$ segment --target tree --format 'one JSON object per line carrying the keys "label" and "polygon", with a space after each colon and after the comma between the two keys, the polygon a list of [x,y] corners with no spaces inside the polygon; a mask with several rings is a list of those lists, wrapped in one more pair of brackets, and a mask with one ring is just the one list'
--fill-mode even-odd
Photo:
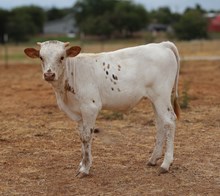
{"label": "tree", "polygon": [[79,28],[81,32],[85,33],[86,34],[97,35],[108,36],[112,33],[113,29],[111,22],[111,13],[113,12],[115,4],[117,3],[117,1],[101,0],[78,0],[74,6],[73,10],[74,12],[74,17]]}
{"label": "tree", "polygon": [[46,17],[47,21],[57,20],[58,19],[62,18],[67,15],[67,14],[71,12],[71,9],[66,8],[64,9],[59,9],[55,7],[52,8],[46,11]]}
{"label": "tree", "polygon": [[3,41],[4,34],[8,33],[7,32],[6,27],[7,29],[7,25],[9,13],[8,11],[1,9],[0,10],[0,28],[1,26],[0,31],[0,43],[3,43],[4,39]]}
{"label": "tree", "polygon": [[122,34],[123,34],[126,36],[135,32],[138,31],[146,26],[147,22],[147,13],[145,9],[142,5],[135,4],[129,1],[118,1],[118,2],[115,7],[112,16],[113,19],[112,22],[115,28],[116,29]]}
{"label": "tree", "polygon": [[189,9],[185,11],[185,12],[181,17],[179,22],[178,23],[174,25],[174,27],[176,34],[179,39],[189,40],[196,39],[207,38],[207,28],[208,22],[203,13],[197,9]]}
{"label": "tree", "polygon": [[143,6],[134,4],[130,1],[104,0],[78,0],[73,8],[74,12],[74,16],[77,24],[81,32],[86,34],[103,36],[108,37],[114,33],[118,33],[127,35],[139,30],[146,25],[146,20],[147,16],[146,11]]}
{"label": "tree", "polygon": [[27,41],[30,35],[33,35],[37,33],[37,31],[36,27],[31,19],[31,18],[28,14],[24,13],[12,13],[9,19],[8,28],[9,35],[10,39],[14,40],[15,42],[26,41]]}
{"label": "tree", "polygon": [[13,40],[17,42],[22,41],[27,41],[30,36],[34,35],[43,31],[43,26],[45,19],[45,14],[42,8],[35,6],[23,6],[25,7],[20,7],[13,9],[10,13],[8,21],[8,31],[9,35]]}
{"label": "tree", "polygon": [[165,24],[171,24],[173,19],[172,14],[169,7],[160,7],[159,9],[151,11],[150,16],[152,21],[154,21],[158,23]]}

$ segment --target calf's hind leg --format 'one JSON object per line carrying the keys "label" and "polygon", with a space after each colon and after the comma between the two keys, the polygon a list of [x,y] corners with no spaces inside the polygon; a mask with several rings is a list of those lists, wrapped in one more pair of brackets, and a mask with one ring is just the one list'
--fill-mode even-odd
{"label": "calf's hind leg", "polygon": [[162,98],[158,100],[154,103],[157,125],[157,132],[155,148],[154,149],[151,157],[149,161],[148,165],[155,165],[157,160],[161,157],[164,141],[166,142],[166,147],[164,159],[160,169],[160,173],[164,173],[168,171],[170,166],[173,161],[174,145],[175,125],[175,121],[176,117],[169,99],[167,100],[169,101],[164,101],[167,99]]}
{"label": "calf's hind leg", "polygon": [[159,117],[158,116],[157,112],[153,104],[154,110],[154,111],[156,119],[156,130],[157,128],[156,136],[156,140],[154,149],[152,154],[148,162],[148,165],[151,166],[155,166],[158,159],[160,159],[162,155],[162,153],[165,137],[165,133],[163,129],[162,123]]}

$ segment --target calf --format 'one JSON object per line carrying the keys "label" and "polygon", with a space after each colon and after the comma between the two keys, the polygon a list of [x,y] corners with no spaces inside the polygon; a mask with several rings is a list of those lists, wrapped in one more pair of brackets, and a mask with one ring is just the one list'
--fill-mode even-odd
{"label": "calf", "polygon": [[[117,110],[122,111],[132,108],[143,98],[148,98],[152,103],[155,112],[157,128],[156,143],[152,154],[149,160],[148,165],[152,166],[156,165],[157,160],[162,156],[162,152],[164,141],[166,141],[166,150],[164,159],[160,169],[161,173],[167,172],[173,160],[175,124],[175,120],[179,115],[178,95],[177,91],[179,72],[180,67],[178,50],[172,42],[165,42],[132,47],[111,52],[105,52],[97,54],[80,54],[81,48],[77,46],[69,47],[69,43],[65,43],[58,41],[47,41],[42,43],[38,43],[40,50],[32,48],[26,48],[24,51],[26,55],[32,58],[41,58],[43,73],[43,78],[53,86],[59,108],[63,111],[73,120],[78,121],[80,137],[82,144],[82,161],[80,162],[78,174],[84,175],[89,173],[90,168],[92,164],[91,147],[91,142],[97,116],[101,109]],[[171,99],[172,89],[174,90],[173,103],[172,107]]]}

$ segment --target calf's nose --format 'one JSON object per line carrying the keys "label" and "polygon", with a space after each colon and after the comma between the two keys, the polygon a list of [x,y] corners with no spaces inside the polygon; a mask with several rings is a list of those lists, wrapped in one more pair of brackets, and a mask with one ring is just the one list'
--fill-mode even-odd
{"label": "calf's nose", "polygon": [[44,72],[44,79],[47,81],[53,81],[55,78],[55,73],[50,72],[46,72],[45,74]]}

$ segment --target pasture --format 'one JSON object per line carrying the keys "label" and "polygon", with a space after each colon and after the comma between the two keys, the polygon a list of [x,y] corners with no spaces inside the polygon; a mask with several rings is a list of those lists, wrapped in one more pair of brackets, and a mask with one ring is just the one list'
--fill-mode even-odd
{"label": "pasture", "polygon": [[[155,126],[153,110],[148,100],[143,100],[132,110],[124,114],[114,112],[104,111],[99,115],[96,126],[101,131],[95,134],[93,142],[93,165],[89,176],[81,179],[74,177],[81,157],[81,146],[76,123],[71,121],[67,116],[58,109],[52,88],[42,78],[40,61],[34,61],[25,57],[22,50],[27,46],[8,46],[9,60],[7,69],[4,65],[4,49],[1,45],[0,72],[0,101],[0,191],[0,195],[216,195],[220,195],[220,155],[219,151],[220,135],[220,60],[197,60],[201,57],[220,56],[220,41],[203,41],[199,42],[176,42],[181,58],[198,57],[198,58],[181,62],[181,67],[179,85],[180,104],[184,107],[181,112],[181,118],[177,123],[175,141],[174,163],[167,174],[158,175],[157,171],[161,162],[156,167],[150,167],[146,164],[153,149],[155,138]],[[91,44],[82,46],[85,52],[94,52],[107,51],[139,44],[139,40],[134,43],[130,42],[126,43]]]}

